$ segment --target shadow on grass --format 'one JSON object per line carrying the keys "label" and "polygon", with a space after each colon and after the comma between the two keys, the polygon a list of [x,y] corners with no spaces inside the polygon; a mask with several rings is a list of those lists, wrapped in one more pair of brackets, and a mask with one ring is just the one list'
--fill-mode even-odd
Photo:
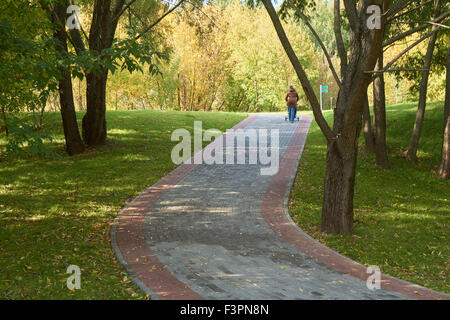
{"label": "shadow on grass", "polygon": [[[0,278],[0,298],[51,299],[116,299],[145,298],[132,283],[116,260],[109,243],[109,227],[120,208],[140,192],[176,167],[171,160],[171,149],[177,142],[169,141],[173,129],[185,128],[193,132],[193,120],[202,120],[204,130],[213,127],[224,131],[245,118],[245,114],[211,113],[184,113],[164,111],[119,111],[107,112],[108,142],[106,146],[89,148],[85,154],[69,157],[63,153],[64,140],[59,113],[46,113],[44,117],[45,128],[56,140],[50,146],[61,153],[62,157],[56,160],[51,160],[40,157],[25,157],[0,162],[0,267],[2,271]],[[71,292],[65,287],[66,269],[69,264],[79,265],[82,270],[82,290]],[[77,113],[79,123],[84,113]],[[0,140],[0,147],[4,146],[4,140]]]}

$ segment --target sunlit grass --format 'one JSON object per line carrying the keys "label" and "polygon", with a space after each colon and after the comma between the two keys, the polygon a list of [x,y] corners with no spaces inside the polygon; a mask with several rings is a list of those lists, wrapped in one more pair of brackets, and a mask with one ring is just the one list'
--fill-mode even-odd
{"label": "sunlit grass", "polygon": [[[450,183],[439,178],[432,172],[439,164],[441,154],[443,119],[443,103],[428,103],[418,154],[420,162],[417,167],[405,161],[401,154],[407,149],[415,117],[416,104],[400,104],[389,106],[387,110],[387,139],[392,170],[381,170],[375,163],[374,155],[365,151],[361,136],[357,168],[354,205],[354,232],[353,236],[327,235],[320,232],[320,224],[326,150],[325,140],[317,125],[313,121],[290,200],[290,212],[294,219],[307,233],[341,253],[366,265],[377,265],[385,273],[443,292],[450,293],[449,272],[449,232],[448,225],[450,214]],[[325,112],[328,121],[332,120],[332,112]]]}
{"label": "sunlit grass", "polygon": [[[144,295],[134,286],[113,254],[109,237],[110,227],[120,208],[141,191],[161,178],[175,167],[170,158],[171,149],[178,142],[172,142],[170,138],[172,131],[178,128],[185,128],[192,132],[194,119],[203,121],[203,129],[214,128],[224,131],[245,118],[246,114],[222,113],[153,111],[107,111],[108,142],[106,146],[89,150],[84,154],[72,157],[64,155],[64,141],[59,113],[45,113],[45,129],[56,139],[52,146],[63,158],[51,160],[40,157],[10,159],[0,158],[0,299],[144,299]],[[66,288],[66,269],[71,263],[81,267],[81,289],[71,292]],[[4,146],[6,141],[2,135],[0,139],[0,151]],[[78,120],[83,116],[79,112]]]}

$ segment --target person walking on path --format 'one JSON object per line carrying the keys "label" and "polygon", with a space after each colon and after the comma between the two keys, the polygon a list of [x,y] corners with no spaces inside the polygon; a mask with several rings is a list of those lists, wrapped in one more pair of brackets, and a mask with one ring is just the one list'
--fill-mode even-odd
{"label": "person walking on path", "polygon": [[294,122],[297,110],[297,105],[299,98],[297,91],[296,91],[292,85],[291,85],[288,92],[287,93],[285,99],[287,103],[289,118],[290,123]]}

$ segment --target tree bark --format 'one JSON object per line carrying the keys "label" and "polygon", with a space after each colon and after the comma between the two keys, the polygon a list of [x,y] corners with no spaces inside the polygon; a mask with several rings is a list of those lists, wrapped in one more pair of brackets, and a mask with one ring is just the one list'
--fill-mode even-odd
{"label": "tree bark", "polygon": [[[423,123],[425,113],[427,94],[428,81],[429,77],[430,69],[432,63],[433,53],[437,37],[438,29],[439,28],[433,27],[433,32],[430,38],[427,49],[424,61],[422,75],[419,92],[419,97],[418,108],[416,113],[416,117],[413,130],[410,141],[409,147],[406,154],[406,159],[416,164],[418,160],[417,155],[417,151]],[[440,1],[438,0],[435,5],[435,10],[434,15],[435,19],[439,14],[440,10]]]}
{"label": "tree bark", "polygon": [[[69,155],[73,155],[81,153],[84,151],[85,147],[80,135],[77,121],[74,102],[72,81],[70,72],[62,68],[59,69],[60,75],[59,86],[60,108],[62,118],[64,134],[66,143],[66,151]],[[68,55],[67,36],[64,30],[65,26],[60,26],[54,33],[54,37],[57,41],[55,49],[64,55]],[[58,20],[61,21],[65,21],[66,11],[64,7],[60,4],[56,3],[54,6],[54,10]]]}
{"label": "tree bark", "polygon": [[450,175],[450,41],[448,47],[446,63],[446,87],[444,107],[444,128],[442,150],[442,156],[440,165],[437,173],[441,177],[445,179],[449,179]]}
{"label": "tree bark", "polygon": [[1,129],[5,131],[5,134],[8,138],[9,134],[9,130],[7,122],[6,113],[5,107],[3,106],[2,105],[1,111],[3,120],[3,124],[0,128]]}
{"label": "tree bark", "polygon": [[[362,120],[359,116],[359,122],[353,130],[352,137],[346,138],[342,137],[340,141],[332,141],[327,144],[327,148],[326,171],[324,187],[324,196],[322,210],[321,231],[328,233],[351,234],[353,231],[353,200],[354,194],[355,172],[358,149],[358,140],[361,130]],[[337,100],[337,106],[347,103],[343,98]]]}
{"label": "tree bark", "polygon": [[[377,164],[381,167],[388,170],[390,166],[387,154],[386,137],[386,111],[385,84],[384,77],[383,73],[379,73],[374,80],[373,85],[373,91],[374,113],[373,119],[374,141],[374,148],[376,159]],[[383,70],[383,50],[384,49],[380,48],[376,70]]]}
{"label": "tree bark", "polygon": [[88,73],[86,77],[86,83],[87,87],[86,96],[87,111],[82,121],[82,129],[83,139],[88,146],[102,145],[106,143],[106,93],[107,71],[104,71],[99,75]]}
{"label": "tree bark", "polygon": [[371,124],[371,118],[370,114],[369,103],[367,93],[364,101],[363,112],[363,130],[365,142],[366,149],[371,152],[375,152],[374,141],[374,137]]}

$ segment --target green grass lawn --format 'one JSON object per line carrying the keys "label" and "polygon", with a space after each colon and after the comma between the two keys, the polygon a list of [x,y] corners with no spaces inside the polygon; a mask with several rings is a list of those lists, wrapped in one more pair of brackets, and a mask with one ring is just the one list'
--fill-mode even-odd
{"label": "green grass lawn", "polygon": [[[320,232],[320,223],[325,167],[326,146],[324,137],[317,125],[313,120],[292,192],[289,207],[291,216],[308,234],[339,252],[366,265],[377,265],[385,273],[439,291],[450,293],[449,274],[449,248],[450,186],[449,182],[438,178],[433,172],[440,163],[443,121],[443,103],[428,103],[418,154],[420,161],[417,167],[409,163],[401,155],[407,149],[415,117],[417,104],[398,104],[387,107],[387,140],[392,170],[383,170],[376,165],[374,155],[364,150],[363,138],[361,136],[356,175],[356,181],[354,203],[354,235],[327,235]],[[324,113],[328,121],[332,120],[333,113],[329,111]]]}
{"label": "green grass lawn", "polygon": [[[203,129],[216,128],[223,131],[246,117],[244,113],[145,111],[108,111],[107,115],[108,141],[107,146],[88,150],[85,154],[71,157],[65,155],[60,113],[45,113],[45,129],[56,139],[51,147],[63,156],[59,159],[51,160],[40,157],[13,159],[0,158],[0,299],[144,299],[143,295],[132,283],[115,257],[110,245],[109,230],[120,208],[140,192],[157,181],[175,167],[170,158],[172,148],[177,142],[170,141],[171,132],[178,128],[185,128],[192,132],[194,119],[203,121]],[[72,264],[81,266],[81,290],[69,291],[66,286],[66,268]],[[5,138],[0,136],[0,151],[5,148]],[[79,112],[78,120],[83,116]]]}

